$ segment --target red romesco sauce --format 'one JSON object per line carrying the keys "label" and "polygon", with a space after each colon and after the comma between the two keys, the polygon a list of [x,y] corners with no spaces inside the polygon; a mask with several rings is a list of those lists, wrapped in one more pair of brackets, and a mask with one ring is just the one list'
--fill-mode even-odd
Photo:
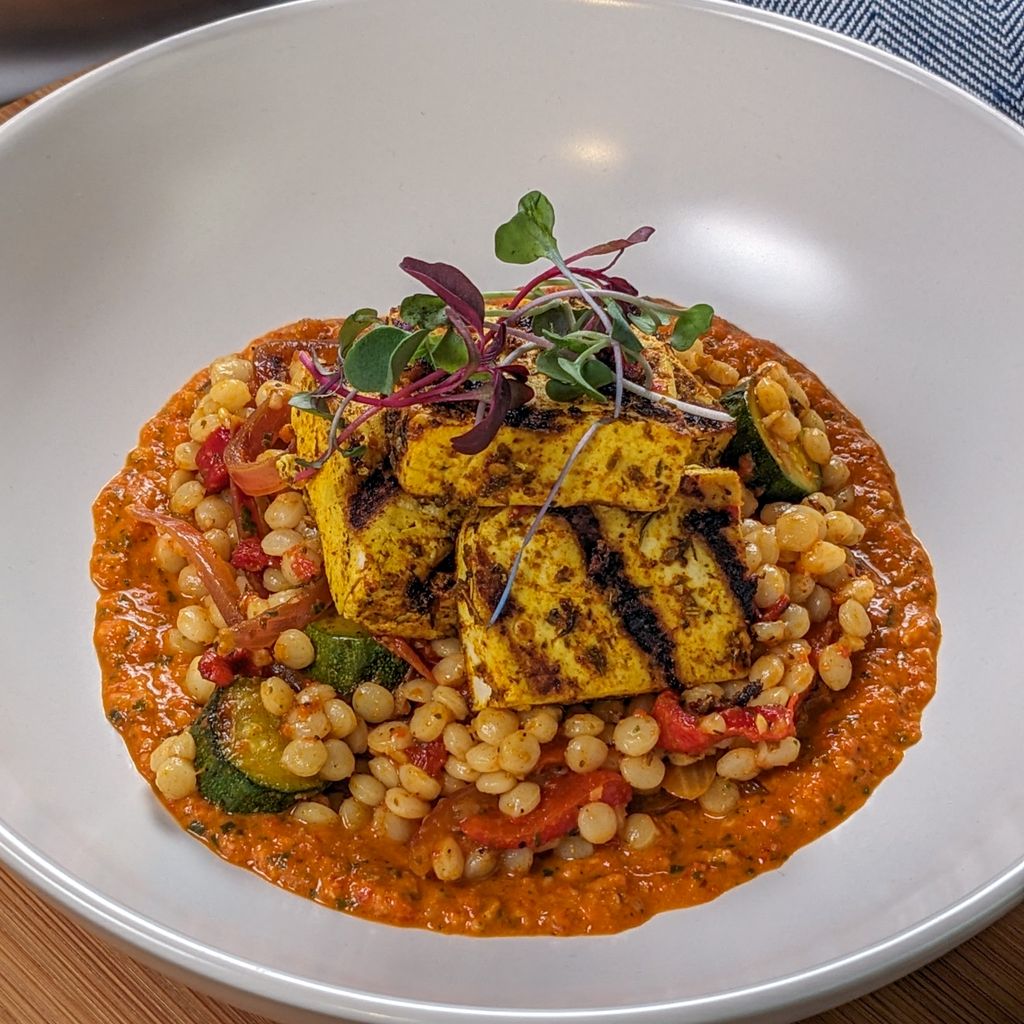
{"label": "red romesco sauce", "polygon": [[[651,849],[631,851],[612,843],[586,859],[564,862],[552,859],[528,876],[448,883],[412,873],[406,847],[360,832],[310,827],[286,815],[226,815],[196,794],[167,806],[184,827],[224,858],[318,903],[383,922],[477,935],[610,933],[635,926],[659,911],[698,904],[783,863],[795,850],[825,833],[858,809],[919,738],[921,712],[934,691],[940,628],[935,612],[936,594],[929,559],[904,518],[891,467],[861,424],[807,369],[769,342],[755,339],[721,320],[705,339],[705,350],[746,373],[768,358],[781,361],[805,387],[813,405],[826,422],[835,452],[848,461],[857,493],[855,513],[868,528],[858,551],[877,574],[877,591],[869,609],[874,628],[864,651],[854,655],[854,680],[844,692],[820,694],[809,701],[801,729],[802,751],[795,765],[765,773],[741,787],[744,796],[736,813],[716,821],[689,803],[661,814],[662,837]],[[138,525],[124,513],[130,503],[165,493],[175,445],[187,439],[187,419],[208,382],[205,372],[196,375],[145,427],[122,472],[101,492],[94,506],[96,540],[91,569],[100,592],[94,638],[102,671],[104,708],[143,776],[152,783],[149,756],[160,740],[189,726],[199,710],[179,686],[189,659],[165,654],[165,635],[175,621],[178,604],[175,582],[157,569],[153,558],[154,530]],[[266,337],[309,340],[329,334],[329,322],[302,321]]]}

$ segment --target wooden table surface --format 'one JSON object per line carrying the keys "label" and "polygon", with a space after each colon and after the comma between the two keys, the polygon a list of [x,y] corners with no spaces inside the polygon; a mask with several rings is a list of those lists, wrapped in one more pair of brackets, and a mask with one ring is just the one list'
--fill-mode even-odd
{"label": "wooden table surface", "polygon": [[[114,950],[55,911],[8,872],[0,868],[0,1024],[269,1024],[266,1020],[185,988]],[[870,995],[807,1020],[804,1024],[1024,1024],[1024,903],[994,925],[939,960]],[[0,109],[0,124],[64,83],[58,82]]]}

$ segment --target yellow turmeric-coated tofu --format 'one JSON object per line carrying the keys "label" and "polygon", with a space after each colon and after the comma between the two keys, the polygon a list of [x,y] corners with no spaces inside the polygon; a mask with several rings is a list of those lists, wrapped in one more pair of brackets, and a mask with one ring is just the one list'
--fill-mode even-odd
{"label": "yellow turmeric-coated tofu", "polygon": [[[471,428],[474,410],[465,404],[411,407],[388,415],[389,444],[397,478],[404,491],[425,498],[452,498],[485,507],[543,504],[582,435],[599,419],[611,415],[611,405],[593,402],[559,403],[546,398],[544,378],[530,374],[535,397],[530,403],[509,413],[490,445],[478,455],[462,455],[452,447],[452,440]],[[568,474],[554,501],[560,507],[601,503],[643,512],[662,508],[678,489],[683,465],[719,454],[734,432],[732,424],[690,415],[664,403],[625,393],[621,417],[598,428]],[[655,388],[674,398],[681,381],[687,387],[689,400],[717,408],[713,398],[694,377],[677,367],[662,342],[648,337],[647,357],[652,367]]]}
{"label": "yellow turmeric-coated tofu", "polygon": [[508,569],[536,512],[532,509],[521,507],[479,512],[464,524],[457,543],[456,568],[459,584],[459,620],[474,707],[522,707],[551,703],[565,703],[648,692],[665,687],[666,675],[622,623],[602,579],[594,576],[585,544],[567,517],[557,513],[547,515],[525,552],[508,605],[494,627],[488,624],[506,582]]}
{"label": "yellow turmeric-coated tofu", "polygon": [[733,470],[689,467],[682,477],[680,491],[662,510],[645,517],[617,509],[593,507],[603,540],[616,558],[628,585],[635,589],[652,618],[648,647],[679,687],[741,679],[749,669],[752,645],[750,627],[755,618],[753,599],[756,586],[745,565],[738,530],[741,500],[741,482]]}
{"label": "yellow turmeric-coated tofu", "polygon": [[[455,504],[418,499],[401,490],[387,462],[382,421],[377,416],[362,430],[360,440],[367,448],[359,459],[349,459],[336,452],[306,486],[306,495],[321,534],[326,576],[339,614],[359,623],[375,634],[424,639],[452,636],[457,626],[450,561],[462,512]],[[311,461],[326,449],[329,426],[327,420],[293,409],[292,420],[299,457]]]}

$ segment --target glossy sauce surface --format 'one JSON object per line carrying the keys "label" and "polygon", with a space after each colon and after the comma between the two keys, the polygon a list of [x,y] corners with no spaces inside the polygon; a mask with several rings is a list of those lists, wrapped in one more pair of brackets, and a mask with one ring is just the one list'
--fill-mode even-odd
{"label": "glossy sauce surface", "polygon": [[[660,814],[661,839],[648,849],[634,852],[612,842],[581,861],[542,858],[527,877],[493,876],[482,881],[449,883],[420,877],[409,868],[409,849],[365,831],[352,834],[339,827],[311,827],[286,815],[228,815],[195,794],[168,806],[181,825],[229,861],[247,867],[280,886],[329,906],[388,923],[477,935],[607,933],[635,926],[659,911],[701,903],[784,862],[797,849],[839,824],[862,804],[920,736],[920,714],[934,691],[939,625],[935,614],[936,594],[929,559],[905,520],[889,463],[860,423],[812,374],[769,342],[755,339],[721,320],[716,322],[704,350],[747,373],[765,359],[778,359],[797,377],[827,425],[834,452],[848,462],[858,498],[851,511],[868,529],[856,553],[875,576],[876,592],[868,610],[874,626],[865,650],[853,656],[854,682],[839,694],[817,687],[800,721],[801,754],[794,766],[772,770],[745,784],[739,808],[725,819],[710,819],[695,802]],[[129,518],[124,509],[134,501],[163,506],[174,447],[188,438],[187,420],[208,380],[204,372],[196,375],[145,427],[122,472],[101,492],[94,506],[96,539],[91,572],[100,592],[94,637],[102,671],[104,708],[143,776],[153,783],[148,756],[162,739],[189,726],[200,710],[179,686],[189,659],[165,654],[165,637],[179,610],[174,581],[157,570],[153,557],[155,532]],[[326,329],[324,321],[303,321],[266,337],[315,339]],[[807,635],[815,650],[831,640],[827,623]]]}

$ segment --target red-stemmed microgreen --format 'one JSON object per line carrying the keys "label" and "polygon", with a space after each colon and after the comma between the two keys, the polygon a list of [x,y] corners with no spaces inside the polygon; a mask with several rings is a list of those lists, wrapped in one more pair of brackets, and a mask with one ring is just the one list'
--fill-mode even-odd
{"label": "red-stemmed microgreen", "polygon": [[[515,214],[495,231],[495,255],[503,262],[523,265],[544,258],[552,264],[511,295],[499,293],[500,306],[490,306],[476,285],[455,266],[405,257],[399,266],[430,291],[405,297],[395,315],[381,317],[374,309],[360,309],[346,319],[339,333],[337,366],[324,366],[309,352],[299,356],[314,382],[313,389],[294,396],[291,405],[330,421],[326,450],[300,470],[299,479],[313,475],[335,453],[358,459],[366,450],[357,440],[360,428],[383,410],[438,404],[475,403],[473,425],[451,442],[455,450],[469,456],[486,450],[511,411],[534,400],[529,376],[544,378],[548,399],[564,403],[612,401],[612,413],[594,421],[579,439],[525,535],[490,621],[495,624],[506,606],[525,551],[575,463],[599,429],[621,415],[625,393],[670,406],[687,415],[721,421],[732,420],[725,412],[676,399],[652,389],[653,376],[640,334],[652,335],[672,325],[668,343],[683,352],[711,327],[713,311],[706,303],[682,308],[645,297],[626,279],[609,273],[627,249],[648,240],[655,229],[644,225],[625,237],[594,245],[563,259],[554,234],[555,214],[549,199],[536,190],[522,197]],[[601,256],[612,257],[600,268],[580,263]],[[532,355],[532,366],[521,360]],[[364,407],[354,416],[352,406]]]}

